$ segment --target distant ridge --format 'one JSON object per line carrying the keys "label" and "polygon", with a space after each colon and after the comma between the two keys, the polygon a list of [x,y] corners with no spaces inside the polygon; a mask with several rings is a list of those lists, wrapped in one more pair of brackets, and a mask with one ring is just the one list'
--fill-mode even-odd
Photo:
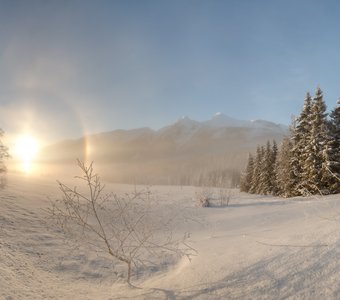
{"label": "distant ridge", "polygon": [[[171,126],[177,124],[185,125],[190,126],[207,126],[211,128],[219,128],[226,127],[231,128],[236,127],[255,128],[266,128],[270,127],[273,129],[275,128],[281,130],[287,130],[288,128],[286,125],[274,123],[269,121],[261,120],[253,120],[249,121],[236,119],[226,115],[220,112],[215,113],[210,120],[200,122],[191,119],[187,116],[178,119],[175,123],[170,125]],[[164,128],[169,127],[168,125]]]}
{"label": "distant ridge", "polygon": [[182,117],[173,123],[158,130],[147,128],[140,128],[129,130],[117,130],[89,135],[76,140],[63,141],[45,148],[40,154],[41,163],[66,164],[74,163],[76,158],[85,159],[95,162],[100,168],[101,173],[107,180],[126,183],[177,184],[198,184],[202,177],[206,176],[214,178],[217,171],[224,174],[225,180],[230,180],[230,176],[237,176],[244,167],[249,152],[253,152],[257,145],[263,144],[268,140],[275,139],[278,143],[288,131],[288,127],[283,125],[263,120],[245,121],[232,118],[221,113],[217,113],[210,120],[199,122],[186,117]]}

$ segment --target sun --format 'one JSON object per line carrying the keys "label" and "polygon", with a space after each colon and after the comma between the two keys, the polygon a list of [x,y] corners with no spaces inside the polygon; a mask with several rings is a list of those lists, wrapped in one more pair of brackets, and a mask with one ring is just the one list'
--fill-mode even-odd
{"label": "sun", "polygon": [[37,155],[38,149],[38,144],[37,140],[30,135],[26,134],[19,137],[16,142],[15,147],[15,152],[16,158],[20,161],[21,165],[21,169],[26,173],[28,173],[32,171],[33,162]]}

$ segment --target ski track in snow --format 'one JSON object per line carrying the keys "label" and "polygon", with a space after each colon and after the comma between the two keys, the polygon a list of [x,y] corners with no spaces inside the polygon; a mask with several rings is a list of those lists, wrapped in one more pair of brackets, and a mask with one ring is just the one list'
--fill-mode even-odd
{"label": "ski track in snow", "polygon": [[[76,251],[69,248],[61,232],[50,226],[44,210],[50,205],[49,198],[54,199],[59,195],[55,182],[41,179],[22,179],[14,178],[0,196],[0,299],[202,299],[340,299],[340,195],[318,197],[283,199],[265,196],[247,195],[234,191],[229,207],[197,208],[193,199],[196,189],[192,187],[182,187],[158,186],[152,187],[153,196],[166,205],[170,203],[178,205],[179,212],[184,210],[197,221],[178,224],[178,230],[183,231],[190,230],[192,245],[199,253],[189,262],[185,257],[170,266],[159,260],[160,267],[149,270],[140,270],[133,276],[133,283],[140,288],[129,288],[124,281],[124,267],[118,263],[86,250]],[[133,186],[108,184],[107,189],[124,192],[133,190]]]}

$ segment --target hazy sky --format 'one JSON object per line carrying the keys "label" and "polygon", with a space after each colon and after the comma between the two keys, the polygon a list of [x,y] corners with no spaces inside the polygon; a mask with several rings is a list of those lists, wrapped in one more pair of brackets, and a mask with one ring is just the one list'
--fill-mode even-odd
{"label": "hazy sky", "polygon": [[0,0],[0,126],[10,134],[28,130],[47,141],[80,136],[85,132],[107,131],[120,128],[126,129],[146,126],[156,129],[173,122],[184,115],[197,120],[207,120],[217,111],[239,119],[263,119],[288,124],[292,114],[299,114],[306,91],[314,92],[318,84],[322,88],[328,108],[332,108],[340,94],[340,1],[285,0],[275,1],[237,0],[233,1],[197,0],[165,1],[157,0],[87,1],[57,0],[53,1],[15,0]]}

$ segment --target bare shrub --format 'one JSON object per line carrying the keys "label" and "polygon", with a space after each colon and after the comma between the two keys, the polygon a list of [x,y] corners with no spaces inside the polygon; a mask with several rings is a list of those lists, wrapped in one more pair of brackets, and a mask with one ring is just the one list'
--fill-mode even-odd
{"label": "bare shrub", "polygon": [[48,211],[49,215],[56,223],[71,239],[75,246],[84,246],[93,250],[107,253],[115,260],[125,263],[127,267],[127,283],[131,283],[132,269],[141,265],[146,266],[169,253],[180,257],[185,256],[189,258],[195,253],[194,249],[187,244],[188,234],[176,237],[173,231],[175,220],[174,216],[165,216],[157,206],[157,202],[151,200],[151,193],[149,189],[142,191],[135,190],[134,193],[121,196],[113,193],[104,194],[104,188],[98,175],[94,173],[92,163],[88,166],[78,160],[78,165],[82,172],[82,176],[76,178],[83,182],[80,192],[77,187],[72,188],[58,181],[62,197],[52,203],[52,207]]}
{"label": "bare shrub", "polygon": [[202,207],[209,207],[212,205],[213,195],[213,191],[211,188],[207,187],[203,187],[196,191],[195,193],[195,197],[197,204],[197,206]]}
{"label": "bare shrub", "polygon": [[221,207],[226,206],[228,206],[231,198],[232,197],[232,193],[230,189],[224,188],[222,188],[222,187],[218,189],[218,196],[220,204]]}
{"label": "bare shrub", "polygon": [[196,201],[196,205],[199,207],[207,207],[218,206],[223,207],[228,206],[232,197],[232,192],[230,189],[222,187],[217,188],[207,187],[202,187],[197,190],[196,190],[194,198]]}

